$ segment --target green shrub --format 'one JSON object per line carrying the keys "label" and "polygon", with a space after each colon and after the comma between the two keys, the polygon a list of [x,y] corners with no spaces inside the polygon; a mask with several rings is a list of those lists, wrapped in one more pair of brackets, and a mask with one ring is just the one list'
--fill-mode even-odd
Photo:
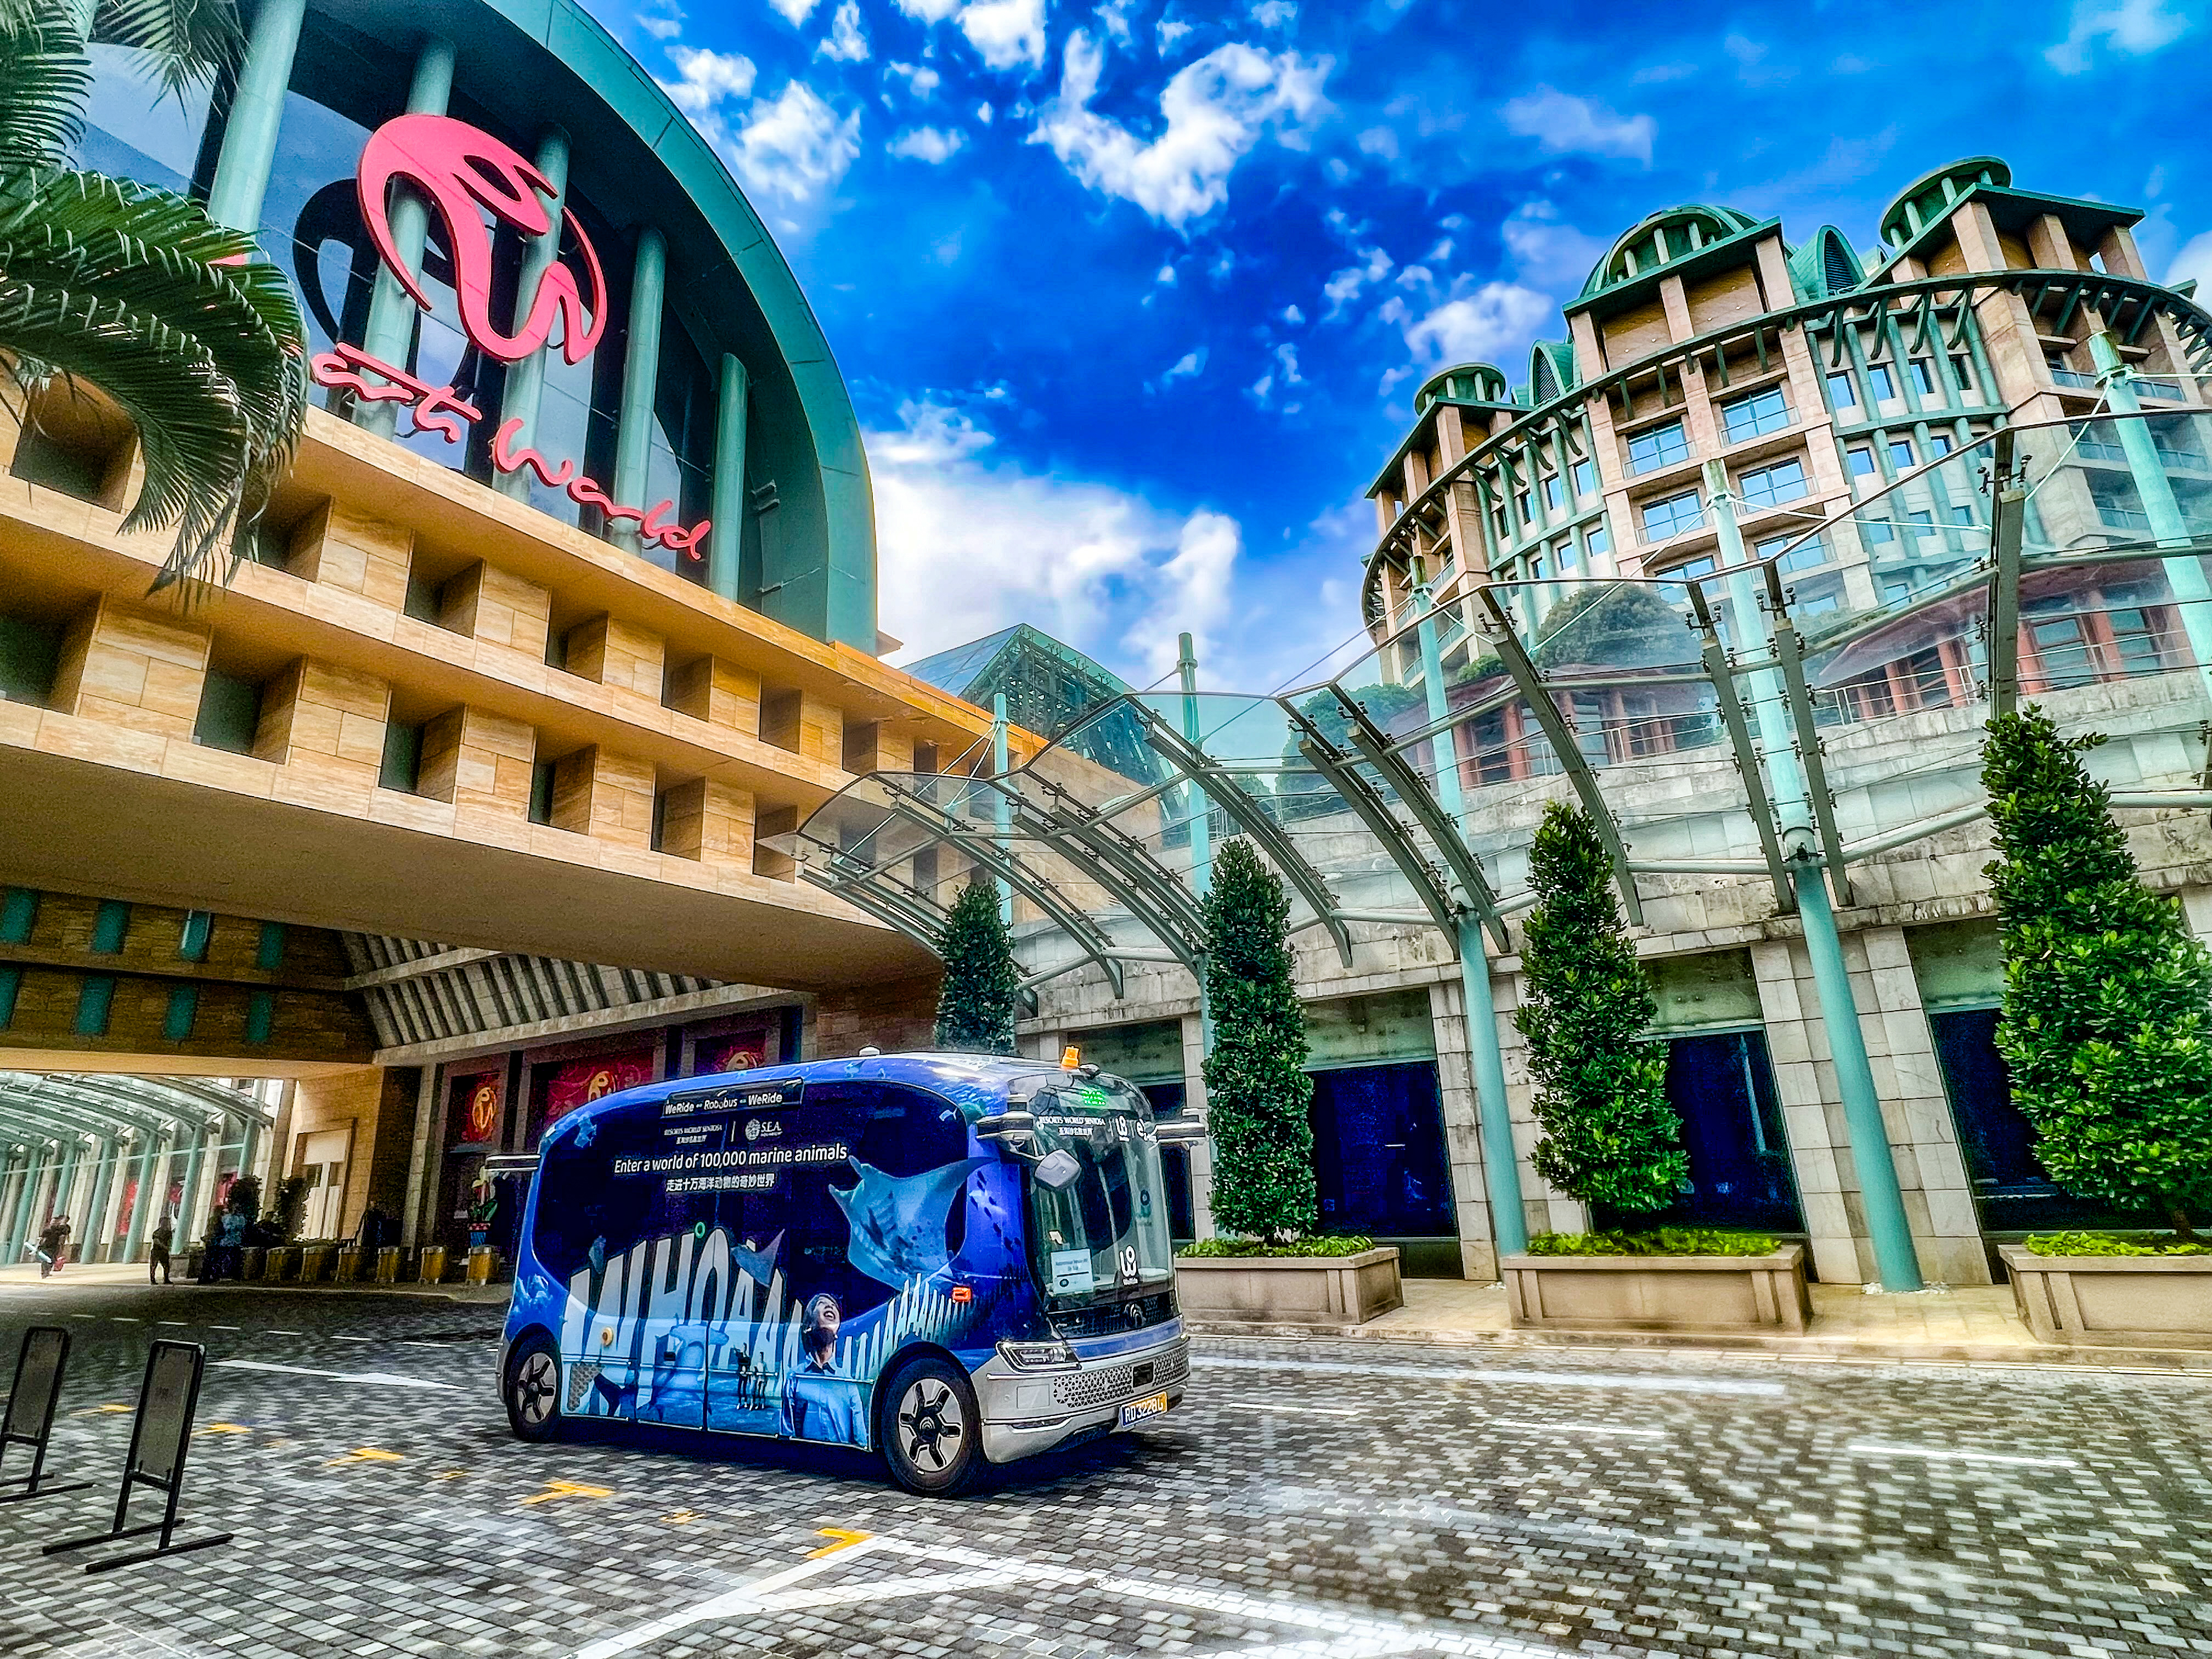
{"label": "green shrub", "polygon": [[2025,1241],[2027,1249],[2038,1255],[2061,1257],[2160,1256],[2212,1255],[2212,1245],[2174,1239],[2171,1236],[2145,1233],[2119,1234],[2084,1231],[2063,1231],[2054,1234],[2031,1237]]}
{"label": "green shrub", "polygon": [[995,883],[979,878],[964,885],[948,912],[942,947],[945,973],[934,1033],[937,1048],[951,1051],[1010,1055],[1015,1053],[1015,1021],[1019,979]]}
{"label": "green shrub", "polygon": [[1215,858],[1212,887],[1204,902],[1206,992],[1213,1025],[1213,1045],[1203,1065],[1209,1129],[1215,1150],[1212,1209],[1217,1224],[1228,1232],[1284,1245],[1313,1231],[1319,1217],[1310,1110],[1313,1083],[1305,1070],[1308,1048],[1287,939],[1288,903],[1281,882],[1241,837],[1224,843]]}
{"label": "green shrub", "polygon": [[1353,1255],[1375,1248],[1373,1239],[1354,1236],[1328,1236],[1303,1239],[1291,1243],[1270,1244],[1255,1238],[1218,1237],[1190,1243],[1179,1249],[1176,1255],[1185,1257],[1234,1258],[1338,1257]]}
{"label": "green shrub", "polygon": [[1665,1095],[1666,1047],[1645,1039],[1656,1005],[1620,912],[1609,861],[1589,817],[1578,808],[1557,801],[1548,804],[1530,848],[1530,883],[1540,902],[1526,922],[1522,957],[1528,991],[1514,1022],[1528,1043],[1529,1069],[1536,1085],[1534,1110],[1543,1133],[1532,1152],[1532,1164],[1550,1185],[1583,1202],[1632,1212],[1662,1209],[1674,1200],[1688,1172],[1679,1119]]}
{"label": "green shrub", "polygon": [[2191,1213],[2212,1211],[2212,951],[2192,937],[2177,904],[2145,889],[2124,833],[2110,817],[2110,791],[2090,777],[2081,756],[2102,738],[2063,738],[2051,720],[2033,705],[1988,722],[1984,773],[1998,857],[1986,866],[2001,920],[2006,992],[1996,1042],[2009,1069],[2013,1098],[2039,1133],[2035,1152],[2055,1182],[2075,1196],[2166,1217],[2183,1242],[2195,1241]]}
{"label": "green shrub", "polygon": [[1772,1254],[1782,1247],[1771,1235],[1721,1230],[1664,1228],[1641,1233],[1606,1232],[1537,1234],[1528,1241],[1528,1254],[1542,1256],[1755,1256]]}

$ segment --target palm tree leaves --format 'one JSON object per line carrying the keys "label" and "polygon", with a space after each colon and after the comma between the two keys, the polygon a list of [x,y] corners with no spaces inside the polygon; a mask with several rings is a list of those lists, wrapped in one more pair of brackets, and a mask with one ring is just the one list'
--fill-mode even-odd
{"label": "palm tree leaves", "polygon": [[[0,374],[27,387],[55,374],[82,380],[111,398],[137,427],[145,481],[123,525],[126,530],[175,529],[178,538],[154,587],[199,579],[241,512],[255,506],[289,459],[306,422],[305,327],[289,285],[247,234],[215,224],[198,204],[169,191],[67,167],[88,72],[78,33],[83,16],[65,0],[0,0],[0,83],[10,88],[0,124]],[[95,19],[100,31],[149,50],[161,64],[165,84],[185,85],[235,58],[235,12],[205,0],[102,0]]]}

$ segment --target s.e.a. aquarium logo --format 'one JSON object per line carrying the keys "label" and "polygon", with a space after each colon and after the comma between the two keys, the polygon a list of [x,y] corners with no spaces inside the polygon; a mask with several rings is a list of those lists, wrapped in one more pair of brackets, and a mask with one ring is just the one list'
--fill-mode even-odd
{"label": "s.e.a. aquarium logo", "polygon": [[747,1120],[744,1129],[744,1137],[750,1143],[764,1139],[780,1139],[784,1133],[781,1121],[755,1118]]}

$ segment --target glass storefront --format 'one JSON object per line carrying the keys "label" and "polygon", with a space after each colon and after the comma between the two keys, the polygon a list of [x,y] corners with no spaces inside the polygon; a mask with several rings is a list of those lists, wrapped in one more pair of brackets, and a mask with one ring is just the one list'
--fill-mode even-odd
{"label": "glass storefront", "polygon": [[1675,1202],[1662,1211],[1634,1213],[1600,1212],[1600,1226],[1640,1231],[1665,1226],[1735,1228],[1802,1237],[1805,1230],[1763,1030],[1699,1033],[1674,1038],[1668,1044],[1667,1096],[1680,1118],[1690,1170]]}

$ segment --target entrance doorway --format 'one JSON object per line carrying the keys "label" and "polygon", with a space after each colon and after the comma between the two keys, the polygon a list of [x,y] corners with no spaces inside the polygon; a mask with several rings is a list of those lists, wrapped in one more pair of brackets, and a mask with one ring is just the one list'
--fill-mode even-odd
{"label": "entrance doorway", "polygon": [[1420,1060],[1316,1071],[1311,1115],[1322,1226],[1331,1231],[1363,1235],[1400,1247],[1402,1271],[1413,1277],[1459,1277],[1462,1270],[1435,1061]]}
{"label": "entrance doorway", "polygon": [[295,1173],[305,1176],[309,1184],[301,1220],[301,1237],[310,1240],[335,1238],[341,1224],[351,1129],[321,1131],[301,1137],[301,1150]]}

